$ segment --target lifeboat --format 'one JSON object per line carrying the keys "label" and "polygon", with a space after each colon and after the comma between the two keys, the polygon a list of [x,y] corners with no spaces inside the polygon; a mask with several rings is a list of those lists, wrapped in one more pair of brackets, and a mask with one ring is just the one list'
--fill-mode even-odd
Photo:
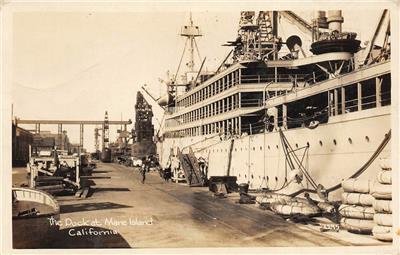
{"label": "lifeboat", "polygon": [[60,220],[60,209],[56,200],[48,193],[38,190],[26,188],[12,188],[12,221],[13,243],[13,248],[18,249],[45,248],[49,246],[59,231],[59,225],[55,224]]}

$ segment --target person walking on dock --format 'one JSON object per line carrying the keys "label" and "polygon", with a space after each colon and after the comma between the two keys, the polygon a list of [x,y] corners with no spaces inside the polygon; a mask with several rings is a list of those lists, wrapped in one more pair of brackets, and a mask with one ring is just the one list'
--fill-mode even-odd
{"label": "person walking on dock", "polygon": [[165,182],[169,182],[169,181],[171,178],[171,173],[172,175],[171,168],[171,163],[169,163],[167,167],[164,169],[163,174],[163,175]]}
{"label": "person walking on dock", "polygon": [[142,184],[144,184],[146,175],[147,167],[147,162],[145,158],[143,158],[142,161],[141,172],[140,170],[142,177]]}

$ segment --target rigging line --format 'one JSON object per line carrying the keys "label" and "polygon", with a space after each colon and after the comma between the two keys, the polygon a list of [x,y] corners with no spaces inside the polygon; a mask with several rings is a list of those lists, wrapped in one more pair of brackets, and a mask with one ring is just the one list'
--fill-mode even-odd
{"label": "rigging line", "polygon": [[[181,149],[184,149],[195,145],[206,141],[218,136],[220,136],[219,132],[218,134],[214,135],[215,136],[206,137],[205,139],[195,142],[184,147]],[[205,146],[208,147],[210,146]],[[220,140],[219,142],[221,142]]]}
{"label": "rigging line", "polygon": [[284,135],[282,130],[280,130],[281,134],[285,140],[286,144],[290,150],[290,153],[293,153],[294,162],[295,161],[299,168],[303,173],[306,177],[307,179],[315,189],[317,189],[317,185],[303,165],[302,165],[300,161],[297,157],[297,155],[292,152],[294,151],[293,150],[289,143],[287,139]]}
{"label": "rigging line", "polygon": [[178,76],[178,72],[179,72],[182,61],[186,50],[188,39],[188,37],[185,42],[185,44],[180,60],[178,65],[177,70],[175,74],[175,76],[173,80],[173,82],[176,82]]}
{"label": "rigging line", "polygon": [[309,147],[307,146],[305,146],[306,149],[305,150],[302,157],[301,162],[302,164],[303,162],[303,161],[305,157],[305,156],[308,152]]}
{"label": "rigging line", "polygon": [[279,21],[279,28],[282,32],[281,33],[283,36],[283,38],[287,38],[284,28],[284,26],[282,24],[281,13],[280,15],[278,23]]}
{"label": "rigging line", "polygon": [[156,136],[158,137],[159,136],[159,132],[160,132],[163,121],[165,117],[165,112],[162,117],[161,122],[159,122],[159,125],[158,130]]}
{"label": "rigging line", "polygon": [[196,51],[198,55],[199,60],[201,61],[202,58],[201,58],[199,50],[197,44],[196,39],[193,39],[195,45]]}
{"label": "rigging line", "polygon": [[[352,175],[348,178],[355,178],[361,175],[364,171],[368,169],[368,168],[376,159],[386,146],[390,140],[391,138],[391,130],[389,130],[389,131],[385,136],[385,137],[377,149],[366,163],[358,170]],[[295,192],[289,195],[289,196],[294,197],[304,192],[317,193],[317,191],[312,189],[302,189],[300,190]],[[338,189],[342,186],[340,182],[339,184],[335,185],[328,189],[325,190],[327,194]]]}
{"label": "rigging line", "polygon": [[[368,161],[358,170],[352,175],[348,178],[355,178],[361,175],[372,163],[376,159],[386,146],[390,140],[391,138],[391,128],[388,133],[385,136],[385,137],[381,143]],[[326,190],[328,192],[334,191],[335,190],[341,187],[343,185],[340,183]]]}
{"label": "rigging line", "polygon": [[294,171],[294,165],[291,159],[287,150],[285,142],[281,133],[281,128],[279,132],[280,134],[280,138],[282,145],[282,147],[284,151],[286,161],[289,165],[292,171],[293,169]]}
{"label": "rigging line", "polygon": [[269,189],[265,191],[265,194],[271,192],[276,192],[282,190],[288,186],[292,181],[285,181],[281,187],[277,189]]}

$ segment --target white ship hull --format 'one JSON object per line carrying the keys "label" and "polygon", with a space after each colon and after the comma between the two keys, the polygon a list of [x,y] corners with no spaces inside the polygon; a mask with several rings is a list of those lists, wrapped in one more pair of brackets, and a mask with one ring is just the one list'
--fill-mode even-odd
{"label": "white ship hull", "polygon": [[[317,184],[321,184],[326,188],[332,187],[349,177],[364,165],[377,149],[390,129],[390,106],[376,108],[330,117],[329,122],[321,125],[314,129],[300,128],[286,130],[282,131],[293,149],[300,148],[309,145],[308,153],[304,153],[304,148],[296,152],[300,159],[304,156],[303,164]],[[275,132],[246,135],[234,139],[233,149],[231,154],[229,152],[231,144],[231,139],[223,140],[218,136],[206,136],[175,138],[167,138],[156,146],[160,157],[162,166],[166,165],[172,149],[185,149],[191,146],[197,157],[204,157],[208,162],[208,176],[223,176],[228,174],[228,165],[230,154],[231,158],[229,175],[237,177],[239,183],[249,183],[250,189],[257,189],[266,188],[284,193],[290,193],[305,188],[312,188],[306,180],[299,184],[293,182],[284,189],[280,189],[285,183],[285,178],[289,179],[288,174],[290,170],[286,163],[285,155],[282,146],[280,134]],[[361,178],[375,179],[379,169],[379,160],[375,160],[361,176]],[[390,157],[390,142],[381,153],[378,157]],[[341,189],[329,194],[329,199],[339,199]]]}

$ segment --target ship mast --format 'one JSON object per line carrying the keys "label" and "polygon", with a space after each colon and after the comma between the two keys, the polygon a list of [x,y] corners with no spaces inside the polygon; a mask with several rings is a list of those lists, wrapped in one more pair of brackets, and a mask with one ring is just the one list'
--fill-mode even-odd
{"label": "ship mast", "polygon": [[[189,84],[197,81],[194,80],[198,73],[195,70],[195,49],[200,60],[201,60],[200,52],[199,51],[196,40],[196,37],[201,37],[202,35],[199,26],[195,26],[192,18],[192,14],[190,12],[189,25],[182,26],[180,36],[181,36],[186,38],[184,47],[177,70],[174,77],[169,85],[175,87],[174,95],[176,104],[176,99],[179,93],[185,91],[179,91],[177,87],[182,87],[186,90]],[[186,71],[180,84],[178,84],[177,79],[180,68],[184,57],[186,53],[186,48],[189,53],[189,60],[186,64],[188,71]],[[187,47],[188,43],[189,45],[188,50]]]}
{"label": "ship mast", "polygon": [[[194,58],[194,53],[195,49],[196,49],[199,59],[201,59],[199,51],[196,40],[196,37],[198,37],[202,36],[201,32],[198,26],[195,26],[193,22],[192,15],[190,12],[190,21],[189,19],[190,24],[182,27],[181,34],[179,34],[183,37],[186,37],[186,41],[185,46],[189,40],[189,50],[188,48],[189,54],[189,61],[187,64],[187,66],[189,70],[189,72],[194,72],[195,63]],[[183,53],[184,55],[185,53],[185,48]]]}

